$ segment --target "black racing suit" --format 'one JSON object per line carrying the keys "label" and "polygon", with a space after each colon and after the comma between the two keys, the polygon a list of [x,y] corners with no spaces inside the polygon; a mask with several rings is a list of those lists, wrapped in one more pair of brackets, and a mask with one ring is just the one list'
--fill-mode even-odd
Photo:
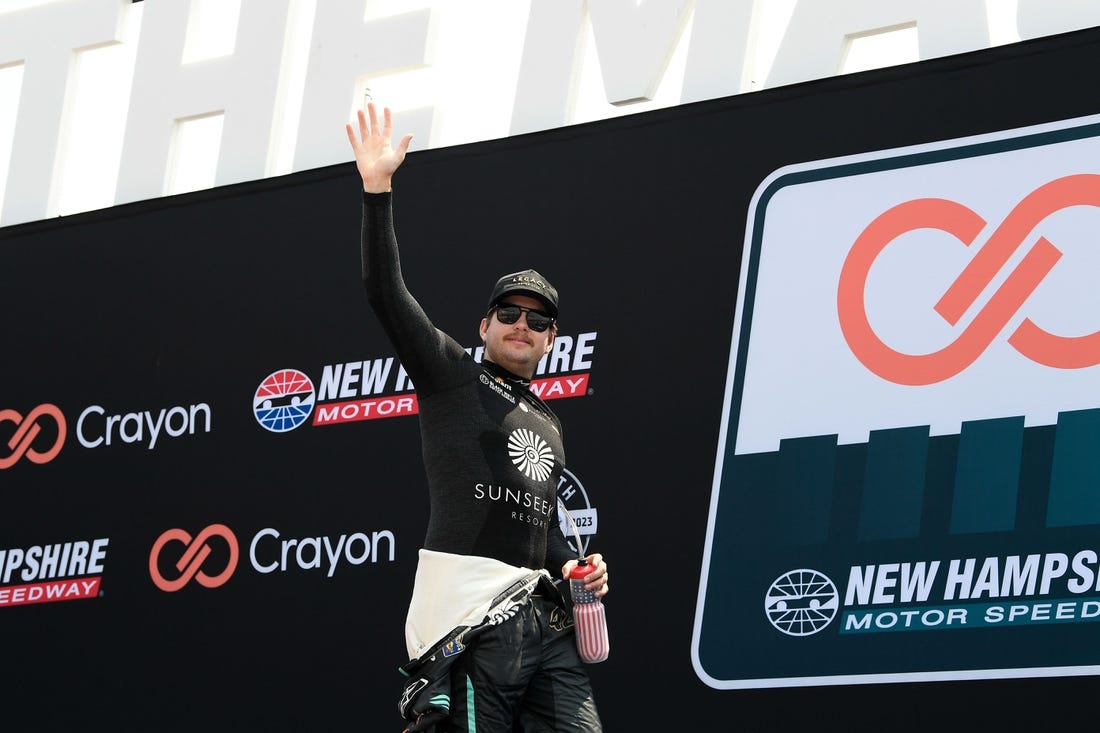
{"label": "black racing suit", "polygon": [[[564,563],[574,557],[557,526],[556,488],[565,463],[561,424],[547,405],[527,388],[530,382],[488,361],[476,362],[456,340],[436,329],[403,283],[391,207],[391,194],[364,194],[362,239],[363,277],[370,301],[416,389],[431,510],[424,544],[425,550],[491,558],[513,566],[547,570],[557,578]],[[485,634],[464,655],[452,678],[453,730],[510,733],[515,720],[524,721],[525,730],[600,731],[587,677],[575,650],[571,622],[557,603],[556,591],[546,587],[516,618]]]}

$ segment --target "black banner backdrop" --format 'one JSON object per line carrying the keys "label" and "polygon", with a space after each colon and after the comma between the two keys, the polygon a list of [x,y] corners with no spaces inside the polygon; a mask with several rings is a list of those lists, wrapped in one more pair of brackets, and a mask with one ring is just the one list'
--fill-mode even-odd
{"label": "black banner backdrop", "polygon": [[[3,714],[30,729],[61,730],[91,723],[113,729],[400,730],[396,709],[404,613],[427,511],[416,418],[399,413],[396,364],[376,394],[364,387],[394,353],[369,310],[359,281],[359,191],[351,164],[0,231],[0,288],[6,308],[0,376],[0,552]],[[397,179],[395,205],[406,280],[439,326],[471,346],[492,280],[501,273],[534,266],[559,286],[568,350],[546,376],[563,393],[580,384],[579,395],[552,403],[565,424],[573,500],[599,518],[589,550],[605,553],[614,575],[607,610],[612,637],[612,659],[591,670],[606,730],[798,730],[840,719],[848,729],[894,730],[973,725],[1019,729],[1028,716],[1086,728],[1088,677],[721,691],[705,686],[691,666],[691,639],[748,205],[759,182],[783,165],[1094,114],[1100,32],[1087,31],[977,53],[514,138],[411,155]],[[316,403],[306,423],[279,433],[260,425],[257,392],[269,376],[287,369],[309,377]],[[87,598],[30,604],[34,582]],[[382,413],[381,418],[315,425],[328,399],[328,417]],[[287,415],[301,415],[290,394],[310,400],[305,389],[275,391]],[[183,556],[204,545],[210,556]]]}

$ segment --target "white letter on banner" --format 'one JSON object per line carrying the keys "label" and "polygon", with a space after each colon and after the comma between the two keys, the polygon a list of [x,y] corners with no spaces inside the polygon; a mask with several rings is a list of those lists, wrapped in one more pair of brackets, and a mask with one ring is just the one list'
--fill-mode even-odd
{"label": "white letter on banner", "polygon": [[144,11],[116,198],[116,204],[164,195],[176,121],[221,111],[225,114],[215,183],[222,185],[264,177],[271,144],[279,70],[285,42],[289,0],[242,0],[235,52],[229,56],[182,64],[191,1],[183,2],[148,2]]}
{"label": "white letter on banner", "polygon": [[755,35],[752,30],[753,0],[696,0],[694,17],[680,101],[686,103],[736,94],[749,89],[748,80],[744,79],[747,58]]}
{"label": "white letter on banner", "polygon": [[584,0],[531,0],[530,8],[509,134],[516,135],[566,125],[571,121],[575,105],[579,74],[584,54],[584,36],[581,32],[584,19]]}
{"label": "white letter on banner", "polygon": [[1017,24],[1021,40],[1025,40],[1100,25],[1100,4],[1078,0],[1018,0],[1017,13]]}
{"label": "white letter on banner", "polygon": [[681,36],[692,6],[692,0],[600,0],[587,3],[608,102],[617,105],[652,99]]}
{"label": "white letter on banner", "polygon": [[[302,170],[351,160],[343,125],[349,120],[349,112],[362,106],[362,100],[354,99],[357,79],[363,76],[375,76],[431,65],[434,42],[434,10],[426,9],[364,22],[364,2],[342,2],[318,2],[313,33],[311,48],[297,139],[309,141],[307,145],[297,145],[294,157],[294,170]],[[430,142],[434,107],[415,110],[402,110],[395,124],[395,135],[412,134],[426,148]]]}
{"label": "white letter on banner", "polygon": [[278,531],[272,528],[266,528],[257,533],[250,544],[249,553],[252,566],[259,572],[265,574],[270,573],[279,568],[278,562],[273,562],[269,565],[261,565],[257,557],[256,549],[261,537],[270,536],[276,539],[279,537]]}
{"label": "white letter on banner", "polygon": [[120,42],[124,16],[122,10],[130,4],[130,0],[61,0],[4,16],[0,28],[0,67],[22,60],[24,70],[3,207],[3,224],[31,221],[51,215],[55,192],[52,182],[59,165],[57,155],[64,124],[63,115],[69,94],[68,83],[76,49]]}
{"label": "white letter on banner", "polygon": [[848,0],[842,4],[825,0],[798,0],[790,22],[767,80],[767,86],[772,87],[831,76],[838,73],[847,37],[854,35],[916,22],[920,59],[927,59],[989,47],[989,31],[985,0],[899,0],[892,2],[877,0]]}

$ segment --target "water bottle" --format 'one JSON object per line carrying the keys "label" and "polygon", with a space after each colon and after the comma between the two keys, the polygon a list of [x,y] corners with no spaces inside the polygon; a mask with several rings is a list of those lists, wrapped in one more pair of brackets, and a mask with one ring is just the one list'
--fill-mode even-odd
{"label": "water bottle", "polygon": [[597,663],[606,660],[609,654],[609,644],[604,607],[600,599],[595,597],[595,591],[585,590],[583,578],[591,572],[586,559],[582,558],[570,573],[569,585],[572,596],[577,648],[581,659],[586,663]]}

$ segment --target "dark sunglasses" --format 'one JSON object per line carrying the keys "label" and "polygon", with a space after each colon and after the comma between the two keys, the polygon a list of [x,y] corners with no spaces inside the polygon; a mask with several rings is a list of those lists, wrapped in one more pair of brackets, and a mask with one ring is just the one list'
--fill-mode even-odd
{"label": "dark sunglasses", "polygon": [[512,304],[500,304],[494,307],[498,321],[505,325],[517,323],[522,313],[526,313],[526,324],[532,330],[538,332],[544,332],[554,323],[555,319],[544,312]]}

